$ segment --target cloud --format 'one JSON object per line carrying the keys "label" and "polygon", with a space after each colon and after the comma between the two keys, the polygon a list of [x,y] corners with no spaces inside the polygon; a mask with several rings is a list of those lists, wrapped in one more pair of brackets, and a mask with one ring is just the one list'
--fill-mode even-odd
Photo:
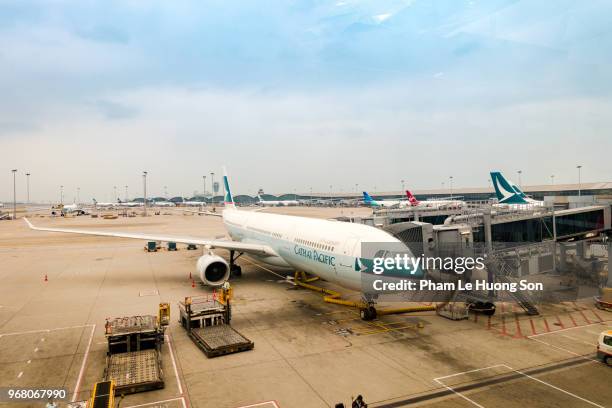
{"label": "cloud", "polygon": [[[521,166],[526,183],[555,173],[559,182],[573,180],[569,164],[579,159],[598,181],[612,178],[610,161],[603,154],[612,147],[609,136],[612,87],[611,53],[603,52],[612,46],[611,14],[606,2],[558,3],[500,0],[472,4],[456,1],[405,1],[328,3],[316,0],[265,7],[259,0],[239,2],[103,2],[61,3],[17,2],[4,8],[0,23],[0,135],[2,139],[0,181],[9,168],[28,169],[37,175],[39,197],[54,198],[57,182],[77,186],[107,202],[113,185],[139,185],[141,170],[150,169],[152,190],[168,184],[172,194],[197,190],[202,175],[227,163],[235,177],[236,192],[250,193],[261,187],[270,192],[316,189],[327,191],[330,184],[349,191],[354,184],[394,189],[394,180],[409,179],[415,188],[437,186],[453,172],[457,185],[485,185],[488,169]],[[10,196],[4,184],[0,182],[0,200]],[[590,148],[575,149],[578,138]]]}

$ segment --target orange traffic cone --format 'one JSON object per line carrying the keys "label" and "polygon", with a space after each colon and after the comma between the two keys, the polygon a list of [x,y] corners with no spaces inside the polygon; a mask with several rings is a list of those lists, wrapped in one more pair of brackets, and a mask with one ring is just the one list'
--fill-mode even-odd
{"label": "orange traffic cone", "polygon": [[195,288],[195,282],[192,278],[192,286],[191,284],[192,288]]}
{"label": "orange traffic cone", "polygon": [[48,280],[48,278],[47,274],[45,274],[44,279],[45,282],[49,281]]}

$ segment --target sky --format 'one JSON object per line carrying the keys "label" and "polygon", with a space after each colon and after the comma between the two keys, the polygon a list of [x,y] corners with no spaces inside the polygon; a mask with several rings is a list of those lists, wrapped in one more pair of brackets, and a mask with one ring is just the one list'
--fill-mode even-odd
{"label": "sky", "polygon": [[260,187],[267,193],[344,192],[400,190],[402,179],[412,190],[448,187],[451,174],[456,187],[485,187],[491,170],[500,170],[516,180],[516,171],[522,170],[522,184],[547,184],[554,173],[556,183],[577,183],[576,165],[582,165],[582,181],[612,181],[612,1],[433,0],[337,1],[300,0],[182,1],[0,1],[0,201],[12,201],[13,179],[10,169],[17,169],[17,200],[26,200],[25,172],[29,172],[32,201],[57,201],[63,184],[65,201],[72,201],[79,186],[81,201],[113,201],[115,185],[122,195],[142,196],[142,171],[148,171],[148,192],[153,195],[186,196],[202,190],[203,175],[210,190],[210,171],[218,176],[227,165],[234,194],[255,194]]}

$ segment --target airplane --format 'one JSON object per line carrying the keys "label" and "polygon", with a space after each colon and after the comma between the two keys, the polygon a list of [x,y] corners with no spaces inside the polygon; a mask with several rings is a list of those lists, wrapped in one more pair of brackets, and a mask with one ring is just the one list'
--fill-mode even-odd
{"label": "airplane", "polygon": [[129,201],[130,202],[125,202],[120,199],[118,199],[117,206],[122,207],[138,207],[143,206],[143,203],[139,202]]}
{"label": "airplane", "polygon": [[118,203],[106,202],[99,203],[94,197],[93,201],[94,207],[98,208],[111,208],[117,206]]}
{"label": "airplane", "polygon": [[[86,210],[82,208],[79,204],[74,203],[69,205],[60,204],[56,206],[52,206],[52,210],[51,215],[59,215],[63,216],[67,214],[71,214],[73,213],[78,216],[81,215],[86,215],[88,214]],[[59,210],[59,213],[56,211]]]}
{"label": "airplane", "polygon": [[[368,276],[368,270],[363,266],[374,263],[372,258],[362,258],[362,243],[378,243],[382,247],[390,244],[402,248],[401,253],[410,257],[414,256],[408,247],[391,234],[375,227],[363,224],[244,210],[236,207],[226,174],[223,178],[225,190],[224,198],[225,206],[222,212],[214,214],[221,217],[231,240],[220,240],[197,237],[171,236],[163,234],[39,227],[34,226],[27,218],[23,218],[32,230],[138,239],[148,241],[173,242],[200,245],[204,247],[205,253],[198,259],[196,267],[198,276],[204,284],[215,287],[223,285],[232,275],[239,276],[242,268],[234,263],[238,256],[245,254],[266,264],[282,267],[288,267],[314,275],[332,283],[354,290],[362,291],[362,275]],[[372,296],[364,295],[365,306],[360,310],[363,320],[375,319],[377,314]],[[213,248],[229,250],[229,261],[212,252]]]}
{"label": "airplane", "polygon": [[514,183],[508,180],[499,172],[490,172],[491,177],[498,202],[498,206],[511,207],[515,207],[517,208],[529,206],[543,206],[545,202],[536,200],[529,197]]}
{"label": "airplane", "polygon": [[403,208],[409,205],[406,200],[374,200],[368,193],[364,191],[363,194],[363,200],[365,204],[371,207],[380,208]]}
{"label": "airplane", "polygon": [[184,206],[192,206],[196,207],[205,206],[207,205],[207,203],[202,201],[186,201],[182,203],[180,203]]}
{"label": "airplane", "polygon": [[261,196],[258,193],[257,197],[259,198],[258,204],[265,206],[295,206],[300,204],[297,200],[263,200]]}
{"label": "airplane", "polygon": [[406,190],[406,194],[410,203],[414,207],[420,207],[436,209],[449,208],[461,208],[465,205],[464,201],[452,199],[441,199],[420,201],[412,194],[410,190]]}
{"label": "airplane", "polygon": [[169,201],[155,201],[151,204],[153,204],[153,206],[164,207],[174,207],[177,205],[173,202]]}

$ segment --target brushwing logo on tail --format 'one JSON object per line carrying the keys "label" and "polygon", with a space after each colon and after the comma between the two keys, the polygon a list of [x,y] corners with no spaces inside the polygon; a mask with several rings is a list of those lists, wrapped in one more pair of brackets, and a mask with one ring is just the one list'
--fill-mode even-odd
{"label": "brushwing logo on tail", "polygon": [[490,172],[494,187],[499,203],[510,204],[527,204],[528,202],[523,198],[524,194],[517,186],[505,179],[503,175],[499,172]]}
{"label": "brushwing logo on tail", "polygon": [[233,204],[233,199],[231,194],[227,176],[225,175],[223,176],[224,188],[225,186],[224,202],[227,204]]}

